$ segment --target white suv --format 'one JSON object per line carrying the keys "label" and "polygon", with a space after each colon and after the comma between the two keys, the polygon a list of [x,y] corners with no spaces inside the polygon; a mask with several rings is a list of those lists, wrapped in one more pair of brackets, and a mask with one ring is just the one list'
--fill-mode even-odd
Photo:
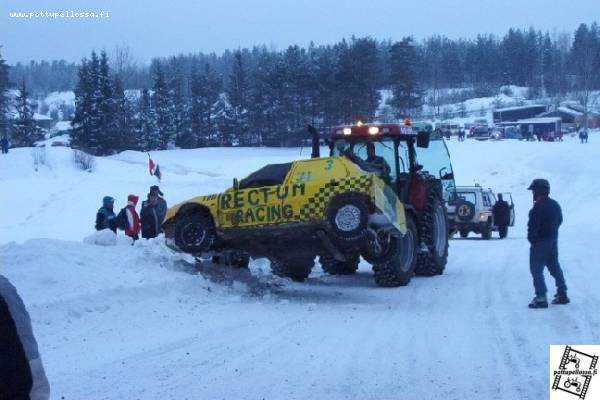
{"label": "white suv", "polygon": [[[483,239],[490,239],[493,231],[498,231],[498,227],[495,223],[493,209],[496,199],[494,192],[490,189],[485,189],[478,185],[473,186],[468,186],[456,187],[455,192],[451,197],[447,204],[447,211],[452,233],[458,232],[462,238],[468,237],[469,232],[474,232],[481,235]],[[509,226],[514,226],[515,217],[514,204],[510,193],[503,193],[504,200],[509,203],[510,211],[510,222]]]}

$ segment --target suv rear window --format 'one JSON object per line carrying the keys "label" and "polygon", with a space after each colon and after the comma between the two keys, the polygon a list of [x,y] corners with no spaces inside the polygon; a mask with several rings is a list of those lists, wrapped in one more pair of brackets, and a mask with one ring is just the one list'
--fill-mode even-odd
{"label": "suv rear window", "polygon": [[471,204],[476,204],[476,196],[475,192],[458,192],[456,193],[458,198],[473,203]]}

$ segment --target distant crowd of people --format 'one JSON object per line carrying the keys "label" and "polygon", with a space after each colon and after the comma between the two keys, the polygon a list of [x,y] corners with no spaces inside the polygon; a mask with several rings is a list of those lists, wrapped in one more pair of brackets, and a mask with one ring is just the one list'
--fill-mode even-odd
{"label": "distant crowd of people", "polygon": [[120,210],[116,215],[114,211],[114,198],[110,196],[105,196],[102,201],[102,206],[98,211],[96,215],[95,229],[98,231],[109,229],[116,233],[118,229],[124,231],[125,235],[133,239],[133,243],[139,239],[140,233],[142,238],[149,239],[157,237],[162,231],[162,223],[165,217],[167,208],[167,204],[160,189],[157,185],[152,185],[146,199],[142,203],[139,215],[136,209],[139,197],[131,193],[127,199],[127,205]]}

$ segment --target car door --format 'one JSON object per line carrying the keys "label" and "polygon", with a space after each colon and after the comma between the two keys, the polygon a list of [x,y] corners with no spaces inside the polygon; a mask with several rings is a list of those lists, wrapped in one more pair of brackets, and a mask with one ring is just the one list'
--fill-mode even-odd
{"label": "car door", "polygon": [[515,209],[513,200],[512,196],[510,192],[504,192],[506,193],[501,193],[503,194],[503,198],[509,203],[510,211],[510,221],[509,226],[514,226],[515,220]]}

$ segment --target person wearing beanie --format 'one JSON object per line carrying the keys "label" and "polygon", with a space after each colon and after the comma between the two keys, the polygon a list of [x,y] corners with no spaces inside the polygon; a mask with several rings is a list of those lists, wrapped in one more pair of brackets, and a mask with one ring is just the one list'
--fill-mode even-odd
{"label": "person wearing beanie", "polygon": [[[166,215],[167,207],[168,209],[167,203],[163,197],[163,193],[157,185],[150,186],[149,195],[156,195],[156,200],[155,211],[160,227],[158,232],[161,233],[162,231],[162,223]],[[142,210],[149,204],[148,199],[142,203]]]}
{"label": "person wearing beanie", "polygon": [[529,214],[527,238],[531,245],[530,250],[530,271],[532,275],[535,292],[535,296],[528,308],[548,308],[548,303],[546,297],[547,290],[544,278],[544,270],[546,266],[555,281],[557,291],[551,304],[567,304],[571,301],[567,296],[567,288],[562,270],[558,260],[558,230],[563,221],[561,207],[557,202],[549,197],[550,185],[546,179],[534,179],[528,188],[533,194],[534,205]]}
{"label": "person wearing beanie", "polygon": [[137,195],[130,194],[127,199],[128,200],[127,205],[125,208],[125,211],[127,219],[127,226],[125,229],[125,234],[133,239],[134,242],[139,239],[140,227],[140,218],[136,210],[136,206],[139,199]]}
{"label": "person wearing beanie", "polygon": [[150,192],[148,195],[148,199],[145,201],[140,213],[141,225],[141,233],[143,238],[148,239],[157,237],[160,234],[162,221],[159,216],[158,207],[158,193]]}
{"label": "person wearing beanie", "polygon": [[95,229],[99,231],[105,229],[109,229],[116,233],[117,226],[116,225],[116,216],[113,210],[114,204],[114,198],[110,196],[104,196],[102,203],[102,207],[98,211],[96,217]]}

